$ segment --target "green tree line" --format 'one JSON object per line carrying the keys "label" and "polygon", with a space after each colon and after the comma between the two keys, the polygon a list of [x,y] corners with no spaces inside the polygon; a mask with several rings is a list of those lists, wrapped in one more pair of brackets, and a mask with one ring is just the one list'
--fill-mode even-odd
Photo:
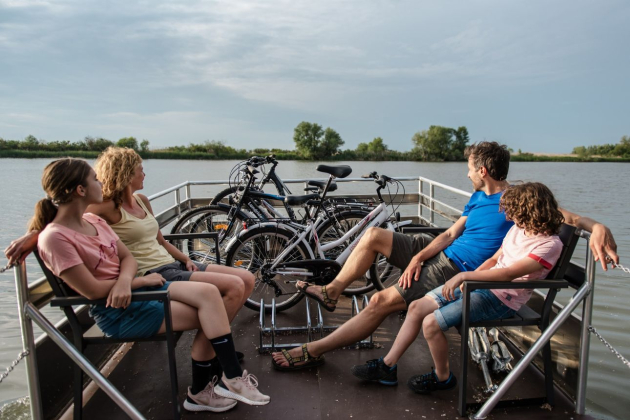
{"label": "green tree line", "polygon": [[582,158],[589,158],[593,156],[614,157],[630,158],[630,136],[624,135],[621,138],[618,144],[609,144],[586,146],[579,146],[574,148],[572,152]]}

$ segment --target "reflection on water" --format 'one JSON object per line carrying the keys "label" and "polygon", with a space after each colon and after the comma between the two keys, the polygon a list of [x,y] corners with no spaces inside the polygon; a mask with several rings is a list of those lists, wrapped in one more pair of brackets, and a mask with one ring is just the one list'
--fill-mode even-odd
{"label": "reflection on water", "polygon": [[[630,178],[630,165],[613,163],[517,163],[510,165],[510,180],[537,181],[546,183],[554,192],[561,206],[607,224],[614,232],[622,261],[630,266],[630,223],[627,218],[627,210],[630,206],[630,196],[624,193],[626,180]],[[42,170],[51,159],[0,159],[0,192],[3,199],[0,203],[0,248],[4,249],[12,239],[23,233],[35,202],[44,196],[40,183]],[[587,407],[599,417],[606,415],[624,419],[630,406],[630,397],[626,391],[630,385],[628,369],[594,337],[591,348]],[[629,277],[618,271],[604,272],[598,267],[593,324],[626,358],[630,353],[630,300]],[[146,177],[144,194],[150,195],[168,187],[186,181],[227,179],[234,161],[173,161],[151,160],[144,163]],[[392,176],[409,176],[420,175],[467,191],[471,190],[465,163],[369,162],[344,162],[353,168],[352,178],[375,171]],[[21,349],[21,342],[15,307],[13,277],[11,273],[0,274],[0,322],[3,326],[0,338],[0,369],[8,366]],[[26,394],[25,376],[23,365],[19,365],[0,387],[0,401],[12,400]],[[315,170],[317,163],[288,161],[279,163],[278,172],[285,179],[324,177]],[[340,184],[338,193],[370,193],[375,190],[371,183]],[[192,186],[192,196],[211,196],[225,187]],[[173,195],[155,200],[153,206],[157,213],[173,203]],[[29,277],[32,281],[42,275],[32,259],[27,261]],[[584,263],[585,246],[580,244],[574,255],[577,262]],[[61,312],[47,308],[44,313],[54,320],[59,318]],[[405,182],[406,191],[417,192],[418,182]],[[301,185],[289,185],[295,194],[301,194]],[[565,303],[571,296],[565,292],[558,298]],[[452,198],[452,194],[442,193],[437,197],[446,200]],[[461,208],[466,200],[457,199],[455,206]]]}

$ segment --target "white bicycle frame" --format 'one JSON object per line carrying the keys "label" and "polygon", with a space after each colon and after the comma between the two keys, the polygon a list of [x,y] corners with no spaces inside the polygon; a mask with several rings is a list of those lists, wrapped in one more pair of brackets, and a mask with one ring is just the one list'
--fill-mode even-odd
{"label": "white bicycle frame", "polygon": [[[323,222],[324,218],[320,215],[314,223],[309,221],[306,228],[298,235],[297,239],[293,240],[290,246],[283,251],[275,260],[269,269],[280,275],[291,275],[314,276],[306,269],[292,268],[291,271],[275,270],[276,268],[291,251],[301,242],[306,244],[312,256],[313,254],[312,249],[306,240],[307,236],[312,234],[317,247],[317,252],[321,259],[325,259],[325,252],[342,244],[355,234],[360,231],[355,240],[334,260],[341,265],[345,263],[351,253],[355,248],[361,238],[370,227],[377,227],[386,222],[388,230],[394,231],[394,226],[389,220],[390,214],[385,203],[381,203],[356,225],[337,240],[322,245],[320,242],[316,232],[318,226]],[[297,231],[289,226],[284,224],[287,229],[297,235]],[[398,226],[411,223],[411,221],[407,221],[398,224]]]}

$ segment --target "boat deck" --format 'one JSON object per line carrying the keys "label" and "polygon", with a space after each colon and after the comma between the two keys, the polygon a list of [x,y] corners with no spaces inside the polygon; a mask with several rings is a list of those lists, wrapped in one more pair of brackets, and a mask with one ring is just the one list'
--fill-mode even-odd
{"label": "boat deck", "polygon": [[[232,324],[237,349],[245,353],[244,368],[258,376],[261,391],[272,397],[268,406],[254,407],[240,403],[233,409],[224,413],[190,413],[182,408],[182,418],[249,419],[299,419],[303,420],[338,419],[380,419],[385,418],[408,419],[460,419],[457,411],[458,389],[426,395],[416,395],[406,387],[406,381],[412,375],[425,373],[431,369],[432,363],[426,342],[421,338],[416,341],[398,364],[399,386],[392,387],[358,381],[350,372],[350,366],[384,355],[391,345],[402,323],[401,317],[396,314],[389,316],[373,336],[378,349],[340,349],[326,354],[326,364],[317,368],[293,372],[278,372],[272,368],[270,354],[260,355],[257,350],[259,339],[258,327],[259,315],[245,307]],[[112,382],[147,419],[167,419],[172,416],[166,346],[162,343],[136,343],[109,377]],[[559,418],[590,419],[587,415],[575,415],[572,401],[556,390],[556,405],[553,410],[543,407],[525,407],[495,408],[489,418],[496,419],[555,419]],[[178,403],[182,406],[191,377],[189,351],[194,333],[188,332],[183,334],[177,345],[177,360],[180,388]],[[87,404],[84,410],[85,418],[93,420],[102,419],[125,418],[124,414],[100,389]],[[544,389],[541,373],[531,367],[512,388],[506,398],[540,397]],[[305,319],[304,305],[301,301],[297,306],[277,315],[278,327],[298,324]],[[481,371],[474,362],[469,368],[469,403],[482,394],[480,388],[484,383]],[[341,324],[350,316],[350,299],[342,299],[336,313],[324,313],[325,325]],[[451,370],[458,372],[460,336],[453,330],[447,334],[450,345]],[[305,341],[305,335],[280,336],[280,342]]]}

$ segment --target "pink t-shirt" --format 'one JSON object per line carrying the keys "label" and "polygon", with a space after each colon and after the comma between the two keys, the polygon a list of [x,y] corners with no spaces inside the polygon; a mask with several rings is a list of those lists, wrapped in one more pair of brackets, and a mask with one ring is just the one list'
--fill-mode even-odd
{"label": "pink t-shirt", "polygon": [[104,280],[117,279],[120,271],[120,261],[116,244],[119,238],[107,224],[104,220],[93,214],[87,213],[83,215],[83,219],[96,227],[97,235],[93,236],[84,235],[69,228],[55,223],[48,224],[38,238],[38,247],[40,255],[46,265],[57,277],[64,271],[77,265],[84,264],[97,280]]}
{"label": "pink t-shirt", "polygon": [[[490,269],[506,268],[520,260],[526,258],[532,258],[542,265],[541,269],[512,281],[523,281],[544,279],[557,261],[563,249],[563,245],[560,239],[557,235],[548,236],[542,234],[530,237],[526,236],[523,229],[513,226],[508,232],[503,241],[502,246],[503,253],[499,258],[495,266]],[[498,289],[492,291],[505,305],[512,309],[517,310],[530,299],[533,289]]]}

